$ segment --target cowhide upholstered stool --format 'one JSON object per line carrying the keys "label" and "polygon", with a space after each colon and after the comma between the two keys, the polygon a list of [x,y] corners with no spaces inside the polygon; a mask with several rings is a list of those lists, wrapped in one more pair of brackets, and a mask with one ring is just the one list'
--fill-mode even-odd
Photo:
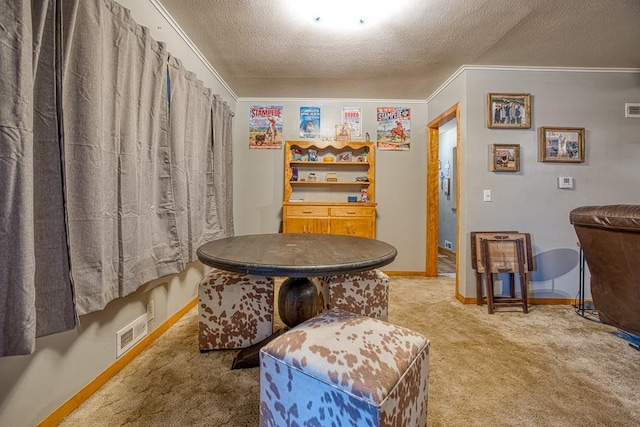
{"label": "cowhide upholstered stool", "polygon": [[319,292],[319,312],[329,309],[336,308],[367,316],[376,318],[386,321],[388,317],[388,299],[389,277],[379,269],[374,269],[358,273],[320,277],[315,279]]}
{"label": "cowhide upholstered stool", "polygon": [[214,268],[201,281],[198,288],[198,299],[199,329],[198,338],[200,351],[206,351],[216,349],[231,349],[244,348],[256,343],[270,336],[273,332],[274,283],[272,278],[230,272]]}
{"label": "cowhide upholstered stool", "polygon": [[383,426],[422,427],[426,426],[429,358],[429,341],[416,332],[376,319],[337,309],[330,309],[304,322],[278,337],[262,348],[260,352],[260,427],[301,426]]}

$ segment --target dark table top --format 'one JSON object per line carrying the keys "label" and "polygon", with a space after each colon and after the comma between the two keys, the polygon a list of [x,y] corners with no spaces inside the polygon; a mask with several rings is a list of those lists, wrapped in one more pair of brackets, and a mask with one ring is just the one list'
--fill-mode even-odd
{"label": "dark table top", "polygon": [[351,236],[324,234],[258,234],[231,237],[217,240],[202,245],[197,251],[197,255],[201,262],[209,266],[239,273],[281,277],[306,277],[353,273],[378,268],[393,262],[398,251],[390,244],[377,240]]}

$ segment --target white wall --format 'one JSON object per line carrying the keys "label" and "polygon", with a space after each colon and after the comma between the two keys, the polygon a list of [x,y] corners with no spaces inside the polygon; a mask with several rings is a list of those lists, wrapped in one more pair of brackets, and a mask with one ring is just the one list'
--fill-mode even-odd
{"label": "white wall", "polygon": [[[147,302],[153,298],[155,305],[155,318],[147,325],[150,333],[183,307],[197,295],[197,286],[205,270],[201,263],[191,263],[185,273],[160,279],[144,285],[133,294],[109,303],[104,310],[81,317],[79,326],[74,330],[37,339],[35,353],[31,355],[0,358],[0,426],[34,426],[50,414],[112,364],[115,360],[116,331],[127,325],[136,318],[145,313]],[[121,4],[131,10],[133,18],[140,24],[148,27],[156,40],[165,42],[170,53],[180,59],[188,70],[194,71],[207,87],[211,88],[235,109],[235,98],[193,52],[153,4],[150,0],[120,0]]]}
{"label": "white wall", "polygon": [[321,135],[326,136],[335,136],[335,125],[340,123],[341,107],[362,107],[363,136],[367,131],[375,142],[376,128],[376,107],[391,106],[411,106],[411,146],[409,151],[376,151],[376,175],[377,227],[376,238],[394,245],[398,251],[398,256],[392,264],[385,266],[385,270],[423,273],[425,269],[426,251],[426,115],[426,102],[409,101],[351,100],[281,100],[239,99],[236,112],[234,138],[234,210],[235,230],[237,235],[278,232],[281,219],[284,184],[284,149],[266,150],[249,149],[248,137],[249,110],[252,105],[284,105],[283,126],[283,140],[299,140],[299,110],[301,106],[321,106]]}
{"label": "white wall", "polygon": [[[500,70],[468,69],[459,75],[448,88],[428,102],[429,117],[435,117],[457,101],[462,104],[461,135],[460,245],[458,251],[460,266],[460,292],[467,297],[475,297],[475,281],[469,258],[469,235],[470,231],[512,229],[532,233],[537,269],[532,275],[531,291],[535,298],[575,298],[578,290],[578,251],[576,235],[569,221],[569,211],[577,206],[621,203],[640,204],[640,169],[637,165],[640,154],[640,120],[624,118],[624,103],[640,101],[640,74],[629,72],[604,72]],[[586,131],[586,161],[582,164],[538,162],[538,129],[542,126],[584,127]],[[532,128],[523,130],[487,129],[485,122],[486,95],[490,93],[532,93]],[[521,169],[520,173],[500,174],[490,172],[488,165],[488,146],[493,143],[521,144]],[[575,180],[575,190],[558,190],[556,183],[557,176],[572,176]],[[482,202],[483,189],[492,189],[493,203]]]}

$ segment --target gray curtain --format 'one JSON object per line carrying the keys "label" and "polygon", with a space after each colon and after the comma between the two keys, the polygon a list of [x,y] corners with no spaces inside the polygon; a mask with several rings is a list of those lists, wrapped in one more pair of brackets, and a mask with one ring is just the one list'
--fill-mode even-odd
{"label": "gray curtain", "polygon": [[168,54],[164,45],[153,40],[146,29],[136,24],[131,18],[128,10],[112,1],[84,1],[79,2],[76,18],[67,29],[69,48],[65,58],[63,102],[70,254],[78,315],[100,310],[111,300],[131,294],[142,284],[162,276],[182,271],[185,266],[178,241],[171,178],[167,120],[167,90],[166,71]]}
{"label": "gray curtain", "polygon": [[0,15],[1,38],[0,43],[0,73],[0,93],[4,98],[0,105],[0,182],[3,188],[0,194],[0,254],[2,258],[0,265],[0,340],[0,355],[27,354],[33,351],[35,340],[36,319],[35,306],[35,264],[33,218],[33,87],[31,8],[28,2],[1,1],[0,6],[3,11]]}
{"label": "gray curtain", "polygon": [[213,138],[213,184],[210,189],[213,193],[213,199],[210,199],[217,208],[218,217],[219,237],[228,237],[234,235],[233,210],[233,193],[232,166],[233,162],[232,151],[232,125],[233,115],[228,104],[222,100],[220,96],[214,95],[212,112],[213,128],[214,133]]}
{"label": "gray curtain", "polygon": [[[225,104],[173,58],[170,64],[165,46],[151,39],[148,30],[131,21],[130,12],[111,0],[59,0],[23,2],[0,0],[0,92],[6,99],[0,106],[0,257],[0,356],[33,353],[36,337],[74,328],[80,315],[102,309],[110,300],[128,295],[150,280],[182,271],[188,261],[194,260],[196,247],[209,240],[233,234],[231,187],[231,113]],[[171,109],[168,95],[169,83],[173,83]]]}
{"label": "gray curtain", "polygon": [[76,325],[78,319],[74,307],[67,238],[63,176],[63,142],[60,137],[61,129],[61,58],[59,46],[62,42],[61,11],[59,2],[53,1],[32,1],[34,36],[33,44],[34,72],[34,118],[33,122],[34,136],[34,149],[33,153],[34,169],[33,186],[34,212],[35,292],[37,328],[36,336],[43,336],[71,329]]}
{"label": "gray curtain", "polygon": [[34,351],[36,337],[71,329],[77,324],[70,278],[65,224],[61,149],[58,122],[58,93],[55,48],[60,28],[55,17],[60,13],[54,1],[19,2],[2,0],[0,6],[3,12],[0,18],[0,58],[0,92],[5,100],[0,105],[0,210],[0,255],[3,261],[0,265],[0,356],[28,354]]}
{"label": "gray curtain", "polygon": [[[172,174],[178,209],[177,213],[178,233],[183,258],[188,261],[197,260],[196,251],[199,246],[208,241],[232,235],[233,229],[227,210],[232,208],[232,196],[229,191],[231,178],[230,152],[231,148],[229,133],[223,126],[230,127],[231,115],[228,107],[196,78],[195,74],[186,70],[178,59],[171,56],[169,60],[170,102],[170,118],[172,165]],[[223,171],[229,175],[219,176]],[[225,138],[216,136],[224,133]]]}

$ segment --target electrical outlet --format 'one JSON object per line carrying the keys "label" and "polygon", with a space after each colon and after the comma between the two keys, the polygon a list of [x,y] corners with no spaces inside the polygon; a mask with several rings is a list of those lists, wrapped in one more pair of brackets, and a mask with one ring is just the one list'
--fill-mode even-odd
{"label": "electrical outlet", "polygon": [[147,316],[147,322],[148,322],[154,319],[155,313],[155,307],[154,300],[150,300],[147,304],[146,312]]}

